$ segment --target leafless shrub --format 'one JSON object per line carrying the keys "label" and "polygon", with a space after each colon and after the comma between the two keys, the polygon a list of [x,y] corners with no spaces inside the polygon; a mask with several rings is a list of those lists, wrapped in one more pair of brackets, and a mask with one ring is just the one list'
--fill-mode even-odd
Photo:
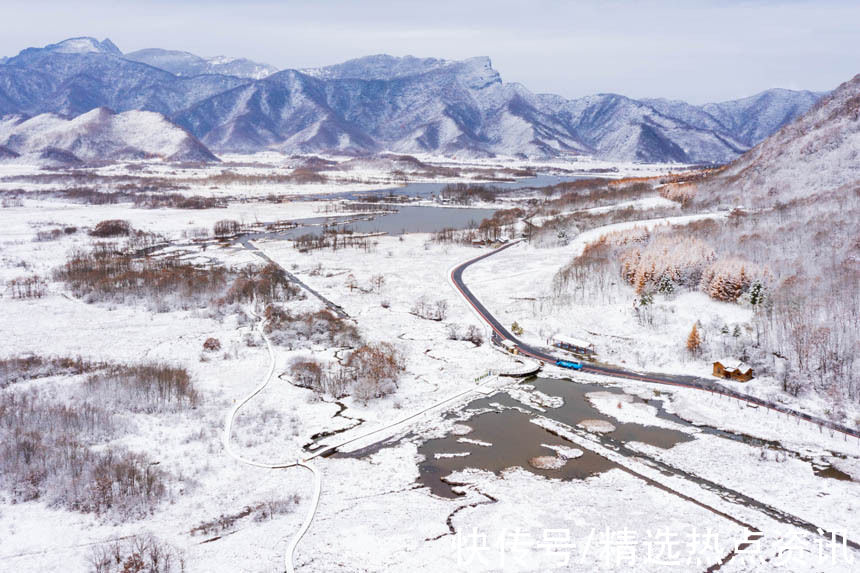
{"label": "leafless shrub", "polygon": [[215,237],[226,237],[233,236],[239,233],[241,229],[241,225],[238,221],[227,219],[220,220],[215,223],[213,229]]}
{"label": "leafless shrub", "polygon": [[58,375],[76,375],[102,368],[106,366],[105,364],[88,362],[79,357],[44,357],[32,355],[17,357],[13,357],[0,360],[0,389],[10,384],[22,381]]}
{"label": "leafless shrub", "polygon": [[208,229],[204,227],[195,227],[187,230],[183,230],[182,235],[184,238],[197,239],[203,239],[208,238],[210,233]]}
{"label": "leafless shrub", "polygon": [[324,371],[322,365],[319,361],[312,358],[305,358],[299,357],[292,362],[289,369],[289,373],[294,384],[298,386],[311,389],[320,392],[323,390]]}
{"label": "leafless shrub", "polygon": [[118,429],[111,413],[87,402],[73,406],[55,404],[43,398],[38,392],[14,393],[8,391],[0,394],[0,484],[14,502],[44,499],[47,503],[76,511],[103,514],[110,512],[126,518],[135,518],[150,513],[169,492],[169,475],[153,465],[147,456],[111,447],[95,450],[90,446],[113,436]]}
{"label": "leafless shrub", "polygon": [[36,299],[41,298],[47,294],[47,283],[44,279],[37,275],[32,275],[12,279],[6,282],[6,288],[12,298],[19,299]]}
{"label": "leafless shrub", "polygon": [[471,244],[480,240],[478,234],[477,229],[467,229],[459,230],[452,228],[445,228],[433,234],[430,242],[441,244]]}
{"label": "leafless shrub", "polygon": [[105,220],[100,222],[90,231],[90,235],[95,237],[104,238],[124,236],[129,236],[132,232],[132,228],[128,221],[117,219],[113,219],[111,220]]}
{"label": "leafless shrub", "polygon": [[185,569],[185,559],[181,551],[176,548],[149,535],[145,535],[111,542],[94,546],[90,551],[89,558],[90,570],[95,573],[183,573]]}
{"label": "leafless shrub", "polygon": [[448,327],[448,340],[458,340],[469,341],[477,347],[482,345],[484,341],[484,337],[480,328],[475,325],[470,325],[465,329],[461,330],[456,324],[450,324]]}
{"label": "leafless shrub", "polygon": [[351,352],[344,364],[344,370],[352,380],[351,394],[366,403],[370,399],[386,396],[396,391],[400,374],[406,368],[403,358],[391,344],[385,343],[365,345]]}
{"label": "leafless shrub", "polygon": [[411,310],[411,314],[427,320],[440,321],[444,320],[447,316],[448,304],[446,300],[442,299],[434,301],[430,301],[426,295],[422,295],[414,304]]}
{"label": "leafless shrub", "polygon": [[12,197],[4,197],[0,202],[0,208],[4,208],[23,207],[23,201],[20,197],[14,196]]}
{"label": "leafless shrub", "polygon": [[63,229],[58,228],[54,228],[54,229],[38,231],[35,236],[34,239],[35,242],[48,242],[58,240],[66,234]]}
{"label": "leafless shrub", "polygon": [[223,514],[216,518],[202,522],[190,530],[191,536],[200,535],[209,536],[221,535],[234,529],[237,523],[242,520],[248,518],[257,523],[269,520],[281,515],[292,513],[300,501],[300,496],[294,494],[284,498],[274,498],[244,508],[236,513],[228,514]]}
{"label": "leafless shrub", "polygon": [[269,499],[258,505],[253,517],[254,522],[260,522],[272,519],[280,515],[288,514],[293,512],[300,501],[300,496],[297,494],[293,494],[285,498]]}
{"label": "leafless shrub", "polygon": [[328,310],[322,310],[310,313],[294,314],[287,310],[271,305],[265,310],[266,324],[265,330],[273,342],[291,349],[311,346],[340,347],[351,347],[360,343],[361,338],[356,327],[348,321],[340,318]]}
{"label": "leafless shrub", "polygon": [[272,262],[262,268],[251,266],[242,269],[234,280],[224,298],[228,304],[256,301],[261,304],[268,305],[277,301],[285,301],[300,297],[302,291],[289,280],[283,270]]}
{"label": "leafless shrub", "polygon": [[697,192],[697,185],[693,182],[689,182],[687,183],[669,183],[660,188],[660,195],[665,198],[679,203],[685,206],[691,203]]}
{"label": "leafless shrub", "polygon": [[383,274],[377,274],[372,276],[370,280],[372,288],[378,293],[387,280]]}

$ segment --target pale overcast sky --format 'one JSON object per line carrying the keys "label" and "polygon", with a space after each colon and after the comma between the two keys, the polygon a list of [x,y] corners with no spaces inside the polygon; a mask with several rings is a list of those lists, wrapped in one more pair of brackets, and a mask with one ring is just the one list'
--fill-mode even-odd
{"label": "pale overcast sky", "polygon": [[124,52],[150,47],[185,50],[205,56],[221,55],[244,56],[283,68],[314,67],[374,53],[459,59],[480,55],[489,56],[505,81],[523,83],[534,92],[549,92],[571,97],[610,92],[636,97],[663,97],[699,103],[744,97],[771,87],[828,90],[860,72],[860,1],[790,1],[568,1],[446,0],[426,1],[258,1],[184,0],[114,1],[0,0],[4,24],[0,42],[0,54],[10,56],[29,46],[40,46],[74,36],[110,37]]}

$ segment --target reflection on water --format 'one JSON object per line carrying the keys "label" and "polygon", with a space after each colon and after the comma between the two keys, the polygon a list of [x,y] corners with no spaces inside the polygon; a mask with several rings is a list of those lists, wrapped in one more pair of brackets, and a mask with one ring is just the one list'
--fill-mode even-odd
{"label": "reflection on water", "polygon": [[[549,408],[544,412],[535,411],[503,393],[473,401],[466,407],[466,411],[475,413],[462,423],[474,429],[464,436],[451,434],[442,438],[427,440],[419,446],[418,453],[425,457],[419,465],[419,481],[440,497],[457,497],[450,485],[441,479],[454,472],[467,468],[476,468],[498,473],[508,468],[519,467],[542,476],[561,479],[581,479],[617,467],[614,463],[589,451],[584,451],[582,456],[568,460],[557,469],[538,469],[528,462],[537,456],[555,456],[555,451],[544,446],[574,447],[572,443],[530,422],[534,413],[573,426],[586,419],[610,421],[617,429],[607,434],[612,439],[623,442],[637,441],[663,448],[670,448],[680,442],[693,440],[691,435],[670,429],[623,423],[603,415],[588,402],[585,395],[591,392],[623,393],[619,390],[596,385],[579,384],[564,380],[539,379],[533,382],[535,389],[552,396],[562,396],[565,402],[561,408]],[[441,457],[436,455],[467,453],[469,456]],[[463,438],[492,445],[483,445],[462,441]],[[502,405],[502,411],[497,411],[491,404]]]}
{"label": "reflection on water", "polygon": [[[543,446],[576,446],[572,443],[530,422],[533,416],[539,415],[573,427],[583,420],[602,420],[610,422],[616,428],[597,439],[614,443],[640,442],[665,449],[694,439],[694,435],[671,429],[620,422],[602,414],[588,402],[586,395],[595,392],[623,395],[622,405],[629,400],[654,406],[657,410],[656,416],[703,433],[765,449],[782,452],[810,463],[815,474],[823,478],[848,481],[853,480],[850,475],[832,466],[826,459],[812,459],[784,449],[780,443],[703,426],[696,426],[676,415],[665,411],[663,402],[655,399],[645,401],[625,394],[620,389],[556,379],[537,379],[531,382],[535,390],[550,396],[561,396],[565,404],[559,408],[548,408],[543,412],[537,411],[503,393],[475,400],[465,407],[466,419],[460,423],[473,429],[466,435],[450,434],[442,438],[427,440],[417,450],[425,458],[419,465],[419,481],[437,495],[450,498],[459,495],[442,479],[454,472],[468,468],[482,469],[498,474],[507,468],[518,467],[539,475],[566,480],[590,476],[618,466],[608,460],[586,450],[581,457],[568,460],[557,469],[536,468],[529,461],[536,457],[557,455],[554,449]],[[437,454],[464,454],[470,455],[436,458]],[[490,445],[470,443],[462,438]]]}
{"label": "reflection on water", "polygon": [[[440,439],[429,440],[420,446],[418,452],[426,457],[419,465],[420,481],[435,494],[444,497],[457,497],[450,485],[440,479],[456,471],[468,468],[477,468],[498,473],[510,467],[519,466],[539,475],[567,479],[587,477],[614,467],[613,463],[586,450],[581,457],[569,461],[558,470],[537,469],[528,463],[531,458],[556,454],[544,445],[571,447],[571,443],[530,422],[531,415],[515,410],[485,412],[464,423],[474,429],[463,438],[493,444],[489,446],[460,442],[461,436],[450,435]],[[495,398],[476,401],[471,405],[479,408],[488,406],[489,401],[503,402]],[[460,453],[469,452],[469,456],[436,458],[436,454]],[[514,405],[512,400],[506,399],[507,405]]]}

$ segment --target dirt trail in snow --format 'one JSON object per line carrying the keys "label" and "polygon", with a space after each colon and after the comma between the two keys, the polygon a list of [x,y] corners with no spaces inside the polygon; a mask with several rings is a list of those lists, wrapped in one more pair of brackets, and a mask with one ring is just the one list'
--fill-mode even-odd
{"label": "dirt trail in snow", "polygon": [[288,277],[288,279],[307,291],[324,303],[326,307],[342,319],[346,319],[350,318],[343,308],[324,296],[314,289],[309,286],[294,275],[273,259],[254,242],[246,237],[244,237],[239,241],[244,247],[263,260],[276,266]]}
{"label": "dirt trail in snow", "polygon": [[[313,473],[315,486],[312,502],[307,515],[300,528],[289,542],[284,558],[285,571],[294,572],[293,560],[297,546],[309,529],[318,510],[322,487],[320,471],[310,463],[314,458],[325,457],[350,444],[401,426],[445,405],[454,403],[468,395],[477,392],[485,392],[489,385],[499,381],[498,376],[488,376],[481,382],[394,422],[366,432],[333,445],[320,447],[304,459],[277,461],[257,461],[241,456],[233,447],[231,440],[232,430],[235,419],[241,408],[266,388],[274,377],[276,358],[274,347],[264,330],[265,320],[255,314],[259,320],[257,328],[266,344],[269,357],[269,368],[262,382],[253,390],[234,405],[227,413],[222,438],[225,449],[230,456],[240,462],[255,467],[267,469],[285,469],[295,467],[302,467]],[[391,435],[386,432],[378,441],[386,439]]]}
{"label": "dirt trail in snow", "polygon": [[285,571],[294,573],[293,557],[298,544],[309,528],[317,510],[321,493],[321,475],[315,467],[300,459],[275,462],[260,462],[243,457],[234,450],[231,441],[232,429],[236,416],[241,408],[267,387],[273,378],[276,365],[276,358],[273,345],[264,330],[265,321],[261,319],[258,324],[258,330],[266,344],[270,362],[268,371],[261,384],[232,407],[226,416],[222,441],[229,456],[244,464],[266,469],[283,469],[295,467],[301,467],[310,471],[313,475],[315,484],[311,507],[298,532],[293,536],[288,545],[284,558]]}

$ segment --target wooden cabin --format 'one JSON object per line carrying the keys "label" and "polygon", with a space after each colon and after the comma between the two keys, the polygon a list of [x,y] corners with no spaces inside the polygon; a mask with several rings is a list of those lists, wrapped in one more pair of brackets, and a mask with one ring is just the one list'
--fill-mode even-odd
{"label": "wooden cabin", "polygon": [[722,359],[713,363],[713,375],[720,378],[729,379],[741,382],[746,382],[753,378],[753,372],[751,367],[740,360],[734,359]]}

